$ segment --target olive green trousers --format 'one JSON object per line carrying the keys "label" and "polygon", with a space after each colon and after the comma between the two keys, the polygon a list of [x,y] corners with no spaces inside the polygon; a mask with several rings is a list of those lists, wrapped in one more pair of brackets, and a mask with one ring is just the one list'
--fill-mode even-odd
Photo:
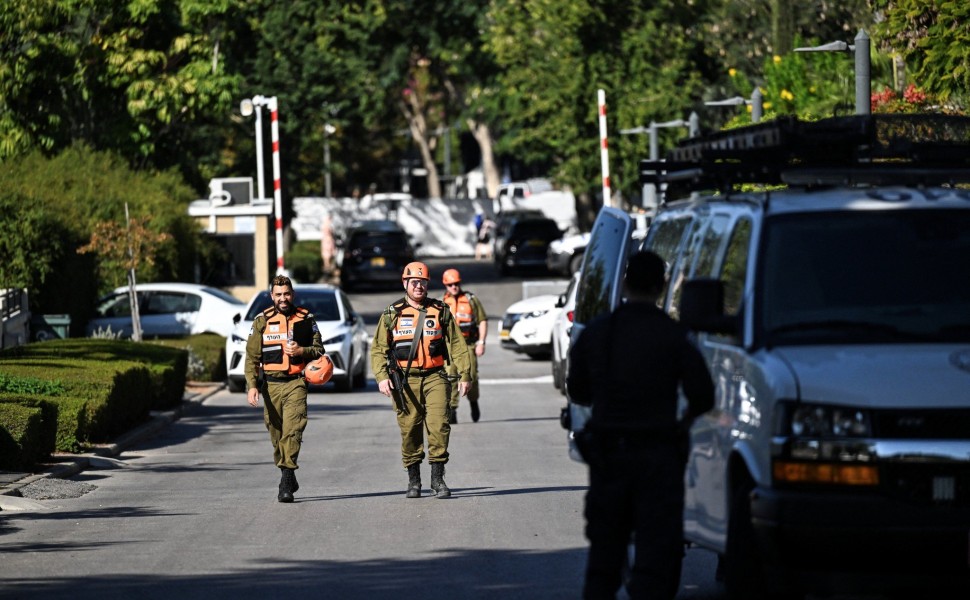
{"label": "olive green trousers", "polygon": [[291,381],[279,382],[269,381],[266,385],[267,392],[263,394],[264,404],[264,421],[269,433],[274,452],[274,459],[276,466],[283,468],[298,469],[297,462],[302,442],[302,435],[308,423],[307,408],[307,385],[301,377]]}
{"label": "olive green trousers", "polygon": [[427,454],[429,463],[446,463],[449,457],[448,448],[450,434],[449,403],[450,386],[443,370],[424,377],[408,374],[408,388],[405,392],[408,413],[397,412],[397,421],[401,432],[402,442],[401,451],[404,468],[422,462],[425,457],[424,442],[425,432],[427,436]]}
{"label": "olive green trousers", "polygon": [[[470,387],[466,398],[471,401],[478,401],[479,397],[478,366],[478,358],[475,352],[475,344],[469,344],[468,349],[469,359],[471,368],[470,373]],[[457,409],[459,405],[459,395],[457,383],[459,374],[457,368],[453,363],[449,362],[446,366],[446,372],[452,379],[452,383],[450,391],[450,408]]]}

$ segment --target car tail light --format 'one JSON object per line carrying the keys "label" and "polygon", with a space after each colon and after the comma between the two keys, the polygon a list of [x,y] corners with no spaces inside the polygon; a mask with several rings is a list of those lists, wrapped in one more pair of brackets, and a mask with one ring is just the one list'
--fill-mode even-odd
{"label": "car tail light", "polygon": [[566,316],[569,322],[574,322],[574,312],[576,311],[569,310],[571,311],[567,311]]}

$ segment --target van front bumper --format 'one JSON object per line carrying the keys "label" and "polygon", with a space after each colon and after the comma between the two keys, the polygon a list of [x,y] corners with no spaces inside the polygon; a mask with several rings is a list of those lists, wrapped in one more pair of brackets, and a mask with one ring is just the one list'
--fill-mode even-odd
{"label": "van front bumper", "polygon": [[805,491],[756,488],[751,501],[752,521],[767,571],[790,582],[799,581],[804,587],[840,591],[856,590],[874,591],[895,589],[899,586],[935,586],[948,590],[957,589],[970,591],[970,497],[961,502],[937,503],[890,497],[878,491],[866,492]]}

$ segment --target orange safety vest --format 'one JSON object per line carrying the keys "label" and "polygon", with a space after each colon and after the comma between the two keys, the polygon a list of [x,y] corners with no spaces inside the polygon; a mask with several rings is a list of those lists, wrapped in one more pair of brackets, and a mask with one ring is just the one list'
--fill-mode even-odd
{"label": "orange safety vest", "polygon": [[443,327],[441,321],[443,305],[433,300],[428,303],[422,323],[416,323],[420,312],[406,303],[395,305],[396,319],[390,330],[391,346],[398,363],[402,368],[407,368],[410,350],[415,338],[416,327],[423,326],[423,331],[419,346],[416,350],[410,368],[427,369],[443,366],[445,358]]}
{"label": "orange safety vest", "polygon": [[456,297],[450,294],[446,294],[443,299],[444,303],[448,305],[458,324],[462,334],[468,343],[477,341],[478,335],[478,324],[475,320],[475,316],[471,301],[472,293],[464,291]]}
{"label": "orange safety vest", "polygon": [[301,373],[305,365],[302,358],[295,357],[292,363],[289,356],[283,352],[283,346],[288,342],[288,333],[292,331],[295,324],[306,319],[310,313],[306,308],[298,308],[289,318],[272,307],[262,311],[267,323],[262,335],[261,361],[265,371],[283,372],[289,375],[295,375]]}

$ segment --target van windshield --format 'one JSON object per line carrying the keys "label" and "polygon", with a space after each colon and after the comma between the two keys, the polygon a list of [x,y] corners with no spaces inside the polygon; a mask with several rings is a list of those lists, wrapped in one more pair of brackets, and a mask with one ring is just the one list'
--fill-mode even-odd
{"label": "van windshield", "polygon": [[881,210],[883,211],[815,213],[774,217],[767,226],[762,253],[759,312],[760,331],[768,346],[783,344],[970,342],[970,210]]}

